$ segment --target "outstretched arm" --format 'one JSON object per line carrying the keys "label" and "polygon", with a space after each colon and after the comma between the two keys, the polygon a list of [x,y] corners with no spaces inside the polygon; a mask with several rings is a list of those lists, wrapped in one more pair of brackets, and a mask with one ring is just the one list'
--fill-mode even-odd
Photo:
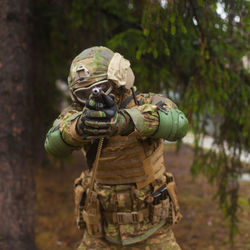
{"label": "outstretched arm", "polygon": [[68,107],[70,108],[65,109],[54,122],[52,128],[48,132],[46,136],[45,144],[44,144],[46,151],[55,157],[65,158],[71,155],[72,151],[80,149],[80,148],[89,141],[82,140],[81,136],[77,134],[76,129],[76,124],[82,112],[78,110],[73,107]]}
{"label": "outstretched arm", "polygon": [[171,141],[175,141],[182,138],[186,135],[188,128],[188,121],[183,112],[179,110],[175,104],[169,99],[158,95],[153,95],[147,103],[140,106],[133,107],[132,109],[126,109],[124,110],[131,118],[133,122],[135,129],[141,137],[145,137],[162,138]]}

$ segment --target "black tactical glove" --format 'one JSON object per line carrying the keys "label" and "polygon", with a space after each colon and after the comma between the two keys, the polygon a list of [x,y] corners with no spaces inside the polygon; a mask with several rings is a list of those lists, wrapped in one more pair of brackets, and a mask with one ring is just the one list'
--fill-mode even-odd
{"label": "black tactical glove", "polygon": [[93,138],[106,137],[116,135],[122,135],[126,133],[132,132],[134,127],[131,118],[126,114],[124,112],[118,111],[117,105],[114,100],[114,95],[107,95],[101,92],[101,99],[95,99],[91,98],[86,101],[86,108],[87,108],[83,114],[79,119],[77,128],[81,135],[84,135],[85,138]]}

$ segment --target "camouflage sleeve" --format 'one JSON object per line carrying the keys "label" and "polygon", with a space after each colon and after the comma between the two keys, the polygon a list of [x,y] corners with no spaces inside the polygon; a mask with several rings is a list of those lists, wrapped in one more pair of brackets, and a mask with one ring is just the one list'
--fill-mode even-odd
{"label": "camouflage sleeve", "polygon": [[134,124],[136,132],[142,137],[149,137],[153,135],[156,131],[159,126],[159,117],[157,111],[157,106],[150,104],[146,104],[130,109],[125,109],[124,111],[128,113],[128,114],[131,118]]}
{"label": "camouflage sleeve", "polygon": [[73,152],[71,151],[81,148],[87,141],[82,140],[80,136],[76,133],[75,129],[75,125],[77,120],[82,112],[75,108],[70,106],[61,112],[61,113],[58,117],[54,122],[52,127],[46,135],[45,146],[46,151],[56,157],[60,157],[60,158],[69,156]]}
{"label": "camouflage sleeve", "polygon": [[149,137],[162,138],[167,140],[174,141],[180,139],[186,135],[188,127],[188,122],[185,116],[170,99],[160,95],[151,94],[151,93],[142,97],[140,101],[141,106],[136,106],[130,109],[125,109],[133,121],[136,130],[140,136],[145,137]]}
{"label": "camouflage sleeve", "polygon": [[77,121],[82,113],[83,112],[74,109],[69,111],[65,114],[66,115],[61,116],[60,122],[59,129],[61,133],[63,140],[68,144],[75,147],[82,147],[85,141],[81,139],[81,138],[77,133],[75,127],[76,129],[76,125]]}

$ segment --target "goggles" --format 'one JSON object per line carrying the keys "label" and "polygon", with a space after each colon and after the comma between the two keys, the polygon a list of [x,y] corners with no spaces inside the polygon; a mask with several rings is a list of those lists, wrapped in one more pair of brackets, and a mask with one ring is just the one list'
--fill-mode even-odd
{"label": "goggles", "polygon": [[76,99],[81,103],[84,104],[91,94],[91,92],[94,87],[98,87],[102,89],[102,91],[106,94],[110,94],[111,90],[112,92],[112,87],[109,81],[105,79],[94,83],[87,86],[85,86],[79,87],[75,89],[71,88],[71,90]]}

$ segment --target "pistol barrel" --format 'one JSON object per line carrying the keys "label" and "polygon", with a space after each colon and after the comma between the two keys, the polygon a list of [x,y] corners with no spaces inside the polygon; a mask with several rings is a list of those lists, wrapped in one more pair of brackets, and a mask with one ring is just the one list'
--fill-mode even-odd
{"label": "pistol barrel", "polygon": [[98,97],[101,95],[102,89],[97,87],[94,87],[92,90],[93,97],[97,98]]}

